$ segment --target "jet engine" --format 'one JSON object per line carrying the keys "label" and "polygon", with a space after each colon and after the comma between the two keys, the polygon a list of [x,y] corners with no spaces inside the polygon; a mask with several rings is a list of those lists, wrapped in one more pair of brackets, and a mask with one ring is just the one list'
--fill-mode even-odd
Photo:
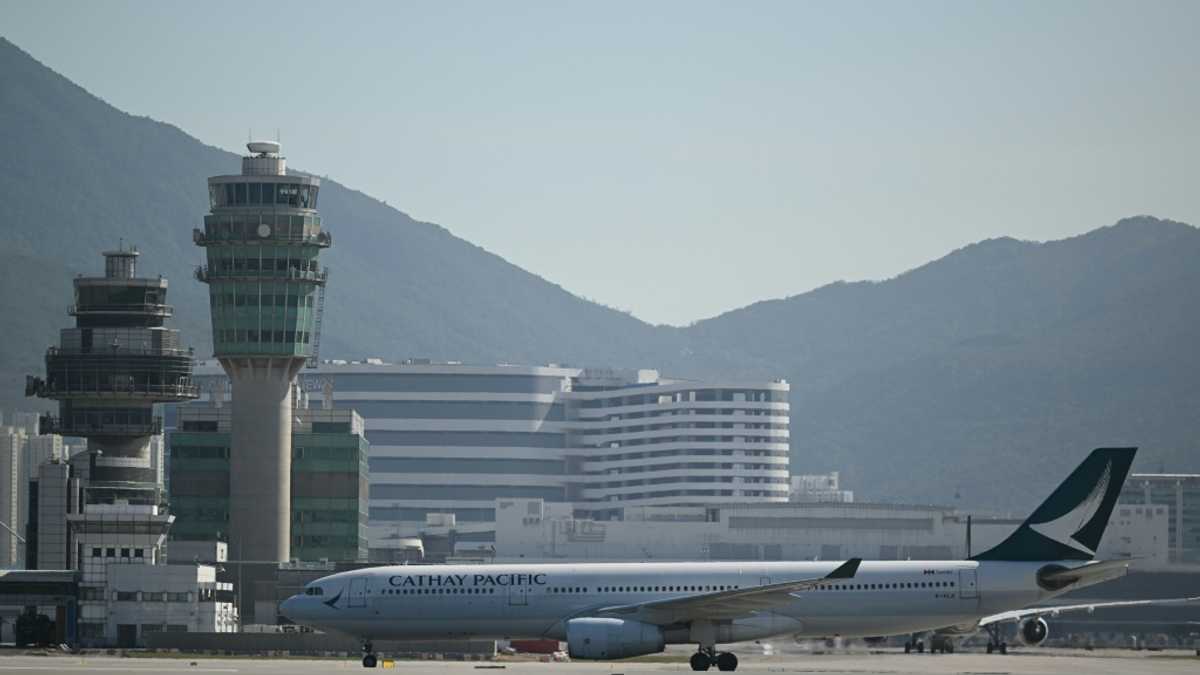
{"label": "jet engine", "polygon": [[569,657],[576,659],[586,659],[597,660],[626,658],[664,651],[665,639],[660,627],[642,622],[612,618],[576,618],[568,621],[566,632]]}
{"label": "jet engine", "polygon": [[1047,622],[1041,617],[1029,618],[1021,624],[1019,631],[1019,636],[1023,644],[1030,646],[1036,646],[1042,643],[1048,636],[1049,628]]}

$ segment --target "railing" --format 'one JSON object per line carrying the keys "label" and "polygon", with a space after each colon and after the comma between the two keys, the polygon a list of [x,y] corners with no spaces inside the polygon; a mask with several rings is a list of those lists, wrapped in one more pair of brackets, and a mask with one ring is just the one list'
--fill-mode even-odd
{"label": "railing", "polygon": [[76,383],[44,382],[36,392],[39,397],[50,398],[79,397],[94,396],[98,397],[162,399],[164,400],[197,398],[201,390],[198,385],[190,384],[171,385],[159,384],[121,383]]}
{"label": "railing", "polygon": [[198,281],[205,283],[215,280],[245,280],[249,281],[270,280],[295,280],[312,281],[319,284],[325,284],[328,273],[327,269],[317,271],[290,269],[286,271],[271,270],[253,271],[242,270],[212,271],[206,265],[196,267],[194,275]]}
{"label": "railing", "polygon": [[155,435],[163,433],[163,421],[161,417],[154,417],[149,423],[139,424],[119,424],[90,421],[79,423],[64,420],[60,417],[47,415],[39,417],[39,433],[44,434],[56,434],[66,436],[107,435],[130,435],[134,436]]}
{"label": "railing", "polygon": [[70,350],[55,346],[49,347],[46,352],[46,357],[67,357],[84,356],[91,357],[130,356],[169,357],[174,358],[183,357],[194,358],[194,348],[190,347],[186,348],[133,348],[126,345],[94,344],[90,350]]}
{"label": "railing", "polygon": [[288,233],[279,233],[273,230],[271,234],[266,237],[259,237],[255,235],[244,236],[232,235],[225,237],[209,237],[203,229],[193,228],[193,242],[198,246],[228,245],[294,243],[312,245],[324,248],[332,246],[332,238],[329,232],[323,231],[306,235],[295,235]]}
{"label": "railing", "polygon": [[83,305],[75,304],[68,306],[68,314],[73,316],[82,313],[125,313],[148,314],[159,316],[173,316],[173,305],[144,303],[142,304],[89,304]]}

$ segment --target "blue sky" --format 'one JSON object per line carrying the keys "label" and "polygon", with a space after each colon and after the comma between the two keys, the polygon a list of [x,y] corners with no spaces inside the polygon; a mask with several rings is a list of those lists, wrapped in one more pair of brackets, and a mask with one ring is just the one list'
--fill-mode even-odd
{"label": "blue sky", "polygon": [[172,123],[207,143],[240,152],[248,131],[271,138],[279,128],[291,166],[334,178],[459,235],[573,291],[656,323],[682,324],[762,299],[787,296],[840,279],[887,278],[978,239],[1005,235],[1038,240],[1062,238],[1143,213],[1200,224],[1195,165],[1200,152],[1199,3],[1190,2],[547,2],[291,2],[0,2],[0,33],[49,66],[123,110]]}

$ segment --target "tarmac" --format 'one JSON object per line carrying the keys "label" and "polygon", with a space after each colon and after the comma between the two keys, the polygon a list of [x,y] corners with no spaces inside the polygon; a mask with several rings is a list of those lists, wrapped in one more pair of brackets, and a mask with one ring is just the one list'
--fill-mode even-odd
{"label": "tarmac", "polygon": [[[661,673],[690,673],[685,654],[670,654],[635,660],[611,662],[540,662],[536,660],[504,658],[488,662],[415,660],[388,662],[371,672],[363,668],[357,659],[247,658],[217,658],[176,655],[167,658],[146,656],[30,655],[10,651],[0,656],[0,674],[46,675],[84,673],[242,673],[250,675],[393,672],[409,675],[488,675],[505,673],[627,675]],[[1046,675],[1094,673],[1102,675],[1150,675],[1200,672],[1200,659],[1193,650],[1174,650],[1161,652],[1044,650],[1003,655],[957,653],[948,655],[912,654],[891,651],[836,654],[741,655],[738,672],[856,675]]]}

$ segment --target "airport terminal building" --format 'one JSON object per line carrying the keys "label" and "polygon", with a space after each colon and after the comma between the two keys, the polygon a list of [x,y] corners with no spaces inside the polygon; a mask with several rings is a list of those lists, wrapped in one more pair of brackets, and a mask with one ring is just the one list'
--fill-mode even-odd
{"label": "airport terminal building", "polygon": [[[472,365],[411,361],[395,365],[370,358],[361,362],[327,361],[300,374],[299,385],[312,394],[309,406],[353,409],[363,418],[369,447],[369,544],[373,561],[402,560],[401,549],[430,527],[452,530],[458,546],[492,547],[494,541],[497,499],[534,499],[571,505],[573,512],[599,520],[619,518],[627,507],[786,502],[788,498],[789,386],[786,382],[701,382],[663,378],[654,370],[599,370],[556,366]],[[216,364],[199,364],[196,376],[206,400],[227,390],[227,379]]]}

